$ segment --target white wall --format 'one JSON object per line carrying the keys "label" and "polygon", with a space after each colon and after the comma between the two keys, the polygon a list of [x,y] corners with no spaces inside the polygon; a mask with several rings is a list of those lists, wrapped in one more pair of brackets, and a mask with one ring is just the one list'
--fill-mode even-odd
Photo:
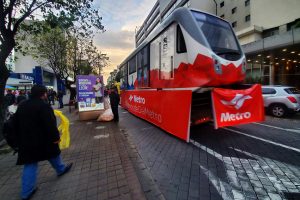
{"label": "white wall", "polygon": [[204,12],[210,13],[214,15],[216,15],[216,8],[215,4],[213,0],[190,0],[190,6],[191,8],[195,8]]}
{"label": "white wall", "polygon": [[298,18],[300,18],[300,0],[252,0],[250,1],[251,11],[251,24],[254,25],[264,27],[262,28],[267,29],[279,26],[293,21]]}
{"label": "white wall", "polygon": [[33,56],[24,56],[18,53],[17,53],[14,55],[18,58],[17,59],[15,63],[15,73],[33,73],[33,68],[36,66],[41,66],[31,57]]}
{"label": "white wall", "polygon": [[248,44],[249,43],[260,40],[261,38],[262,40],[262,37],[260,33],[251,33],[250,35],[246,35],[244,36],[239,38],[240,45]]}

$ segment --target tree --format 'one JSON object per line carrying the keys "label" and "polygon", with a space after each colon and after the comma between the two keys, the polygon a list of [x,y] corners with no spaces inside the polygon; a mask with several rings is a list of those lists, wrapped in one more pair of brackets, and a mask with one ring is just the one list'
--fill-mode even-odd
{"label": "tree", "polygon": [[75,83],[76,75],[83,74],[87,75],[91,73],[97,68],[100,72],[102,68],[107,65],[108,58],[105,54],[101,54],[98,50],[93,44],[92,41],[88,41],[84,34],[75,35],[73,31],[66,30],[57,26],[49,30],[41,33],[32,38],[33,39],[29,42],[32,46],[29,51],[32,56],[43,66],[48,66],[54,71],[55,75],[58,79],[63,80],[65,87],[69,89],[71,94],[69,99],[73,101],[76,95],[76,91],[74,87],[70,86]]}
{"label": "tree", "polygon": [[17,50],[19,46],[16,40],[17,35],[20,30],[21,26],[29,33],[34,33],[40,31],[39,26],[32,26],[32,24],[23,23],[28,19],[35,20],[34,12],[39,11],[44,19],[54,17],[55,19],[64,18],[68,18],[69,23],[77,22],[83,29],[87,30],[94,27],[102,31],[104,28],[101,22],[102,19],[99,15],[98,10],[93,9],[93,0],[0,0],[0,138],[2,135],[2,131],[4,118],[6,107],[4,100],[4,93],[6,82],[9,76],[9,71],[5,63],[14,48]]}

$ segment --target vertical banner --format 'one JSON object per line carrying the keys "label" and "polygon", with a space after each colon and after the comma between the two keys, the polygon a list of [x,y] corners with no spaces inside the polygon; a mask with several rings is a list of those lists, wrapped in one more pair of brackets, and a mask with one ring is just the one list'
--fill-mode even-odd
{"label": "vertical banner", "polygon": [[264,121],[265,116],[264,113],[264,107],[262,93],[261,89],[261,85],[257,84],[248,89],[242,90],[233,90],[227,89],[215,88],[212,93],[212,97],[214,112],[214,121],[216,129],[220,127],[237,125],[240,124],[244,124],[253,122]]}
{"label": "vertical banner", "polygon": [[121,91],[121,105],[130,112],[139,117],[148,121],[152,123],[175,136],[188,142],[189,140],[190,116],[191,105],[192,91],[182,91],[146,91]]}
{"label": "vertical banner", "polygon": [[78,102],[79,112],[84,111],[91,111],[104,109],[104,105],[103,101],[104,91],[103,78],[102,76],[84,75],[78,75],[77,78],[76,82],[77,92],[77,98]]}

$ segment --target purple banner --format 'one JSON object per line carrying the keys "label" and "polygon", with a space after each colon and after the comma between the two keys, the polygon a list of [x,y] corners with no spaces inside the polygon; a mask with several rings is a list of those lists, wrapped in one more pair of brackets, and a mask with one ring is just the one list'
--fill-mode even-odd
{"label": "purple banner", "polygon": [[81,75],[77,76],[77,97],[78,101],[79,111],[88,111],[99,110],[104,109],[103,99],[104,95],[104,91],[103,78],[102,76],[84,75]]}

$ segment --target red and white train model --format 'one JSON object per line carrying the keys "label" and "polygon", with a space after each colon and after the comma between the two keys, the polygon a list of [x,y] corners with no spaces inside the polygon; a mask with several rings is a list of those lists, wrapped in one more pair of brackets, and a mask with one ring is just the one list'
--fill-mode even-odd
{"label": "red and white train model", "polygon": [[189,138],[190,126],[213,120],[216,127],[227,126],[264,120],[264,112],[260,85],[255,85],[249,88],[241,87],[246,75],[246,59],[232,28],[228,22],[210,14],[187,8],[178,8],[152,33],[120,64],[119,68],[121,87],[121,105],[130,112],[158,126],[168,132],[188,142]]}

